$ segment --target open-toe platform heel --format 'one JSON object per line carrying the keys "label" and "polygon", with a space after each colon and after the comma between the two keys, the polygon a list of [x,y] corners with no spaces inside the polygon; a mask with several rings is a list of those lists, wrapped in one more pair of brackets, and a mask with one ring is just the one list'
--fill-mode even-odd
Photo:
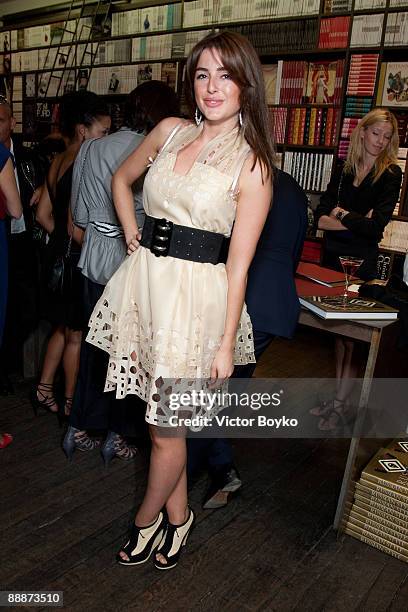
{"label": "open-toe platform heel", "polygon": [[39,408],[41,408],[50,413],[55,414],[60,422],[60,412],[59,407],[55,399],[54,395],[53,384],[44,383],[40,382],[32,390],[30,394],[30,401],[35,415],[37,416]]}
{"label": "open-toe platform heel", "polygon": [[[166,527],[166,520],[162,511],[160,513],[154,523],[146,527],[139,527],[133,524],[128,541],[115,558],[119,564],[132,566],[145,563],[156,549],[163,538]],[[127,556],[128,560],[121,557],[120,552],[124,552]]]}
{"label": "open-toe platform heel", "polygon": [[156,555],[159,554],[165,558],[166,563],[159,561],[156,556],[154,564],[157,569],[164,570],[168,570],[174,568],[178,563],[181,553],[182,547],[185,546],[187,540],[192,530],[195,520],[195,515],[192,509],[189,507],[189,515],[186,521],[180,525],[175,525],[168,523],[165,535],[156,552]]}

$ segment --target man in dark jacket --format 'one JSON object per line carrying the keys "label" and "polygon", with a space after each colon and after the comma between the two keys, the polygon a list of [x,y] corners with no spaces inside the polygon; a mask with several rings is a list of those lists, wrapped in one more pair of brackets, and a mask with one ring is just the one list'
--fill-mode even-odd
{"label": "man in dark jacket", "polygon": [[[10,105],[6,98],[0,96],[0,141],[10,150],[15,170],[16,180],[23,208],[23,216],[19,219],[11,219],[9,229],[9,283],[8,308],[3,353],[3,362],[14,365],[22,366],[22,352],[23,344],[29,334],[34,328],[38,319],[38,263],[36,246],[33,241],[34,218],[32,206],[36,197],[36,189],[44,184],[45,176],[45,170],[34,152],[29,149],[18,144],[11,136],[16,123]],[[4,365],[0,364],[0,391],[7,392],[11,388],[7,379]]]}
{"label": "man in dark jacket", "polygon": [[[294,276],[301,254],[307,227],[307,199],[305,193],[294,179],[285,172],[276,169],[274,179],[274,192],[273,203],[260,238],[255,255],[249,270],[246,297],[247,308],[252,322],[254,336],[255,354],[257,361],[275,337],[292,338],[296,328],[300,310],[300,306],[295,285]],[[193,438],[188,441],[188,470],[190,478],[206,459],[212,480],[203,503],[203,508],[218,508],[226,505],[229,493],[237,490],[242,484],[234,464],[230,444],[224,439],[207,439]],[[256,364],[235,367],[234,377],[249,378],[253,375]]]}

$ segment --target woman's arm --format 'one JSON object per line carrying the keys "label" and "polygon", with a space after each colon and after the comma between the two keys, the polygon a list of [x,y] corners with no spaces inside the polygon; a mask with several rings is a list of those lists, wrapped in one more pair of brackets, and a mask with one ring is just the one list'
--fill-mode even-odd
{"label": "woman's arm", "polygon": [[83,229],[73,223],[72,213],[70,207],[68,208],[67,229],[68,235],[72,237],[77,244],[82,245],[85,233]]}
{"label": "woman's arm", "polygon": [[55,225],[53,216],[52,211],[52,204],[49,193],[48,186],[46,181],[42,190],[40,200],[39,200],[36,212],[36,220],[46,231],[49,235],[53,232]]}
{"label": "woman's arm", "polygon": [[59,154],[53,161],[50,167],[49,173],[42,190],[40,200],[39,200],[36,212],[36,221],[50,234],[54,231],[55,225],[53,214],[53,208],[49,191],[50,186],[56,185],[58,173],[61,164],[62,154]]}
{"label": "woman's arm", "polygon": [[6,204],[6,210],[10,216],[17,219],[21,217],[23,210],[15,178],[13,164],[10,158],[9,158],[3,167],[0,173],[0,186],[4,195]]}
{"label": "woman's arm", "polygon": [[335,219],[331,214],[332,210],[338,205],[339,189],[339,185],[341,178],[343,169],[343,165],[336,166],[336,168],[326,190],[322,195],[318,206],[315,211],[315,218],[318,229],[329,230],[344,230],[346,229],[339,220]]}
{"label": "woman's arm", "polygon": [[228,285],[226,320],[221,344],[212,364],[211,375],[212,380],[229,378],[233,371],[233,355],[236,339],[236,333],[243,307],[246,288],[248,270],[253,257],[270,207],[272,196],[271,182],[269,178],[262,183],[261,166],[257,163],[252,173],[253,158],[252,157],[245,162],[240,178],[237,211],[226,266]]}
{"label": "woman's arm", "polygon": [[362,236],[380,241],[385,227],[391,219],[399,194],[402,178],[402,170],[397,166],[393,166],[392,171],[388,170],[379,180],[383,179],[381,185],[374,184],[373,189],[372,214],[364,216],[358,213],[351,211],[346,214],[342,220],[343,225],[357,235]]}
{"label": "woman's arm", "polygon": [[166,140],[170,133],[181,121],[179,118],[167,118],[160,122],[146,137],[130,156],[126,159],[113,176],[112,181],[112,191],[115,208],[120,222],[124,230],[125,238],[129,254],[138,248],[140,236],[134,211],[134,201],[131,187],[136,180],[146,171],[146,167],[150,159],[154,159]]}

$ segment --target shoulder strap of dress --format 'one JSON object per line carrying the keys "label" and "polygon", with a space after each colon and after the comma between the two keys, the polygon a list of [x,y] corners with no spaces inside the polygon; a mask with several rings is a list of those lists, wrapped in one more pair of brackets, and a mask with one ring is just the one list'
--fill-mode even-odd
{"label": "shoulder strap of dress", "polygon": [[244,164],[248,158],[252,151],[249,145],[247,149],[246,147],[238,158],[238,160],[233,178],[230,190],[232,194],[236,194],[236,190],[239,178]]}
{"label": "shoulder strap of dress", "polygon": [[172,140],[176,134],[181,128],[184,124],[182,123],[178,123],[173,129],[168,136],[160,150],[159,155],[162,153]]}

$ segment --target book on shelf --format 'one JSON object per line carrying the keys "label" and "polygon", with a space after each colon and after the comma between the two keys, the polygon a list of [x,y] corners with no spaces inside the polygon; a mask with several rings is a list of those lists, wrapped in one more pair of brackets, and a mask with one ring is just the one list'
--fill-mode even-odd
{"label": "book on shelf", "polygon": [[362,479],[369,481],[377,485],[388,488],[406,497],[406,501],[408,504],[408,454],[404,453],[398,453],[398,457],[388,449],[381,448],[371,460],[362,472]]}
{"label": "book on shelf", "polygon": [[286,52],[287,49],[298,50],[314,49],[317,32],[317,19],[294,19],[289,21],[270,22],[253,24],[249,23],[244,25],[240,25],[234,26],[234,31],[238,32],[245,36],[250,40],[258,54],[261,56],[282,51]]}
{"label": "book on shelf", "polygon": [[379,536],[373,534],[348,523],[347,522],[345,529],[345,533],[384,552],[405,562],[408,562],[408,550],[390,542]]}
{"label": "book on shelf", "polygon": [[353,20],[350,47],[372,47],[379,46],[381,42],[384,14],[366,14],[364,15],[354,15]]}
{"label": "book on shelf", "polygon": [[280,85],[282,66],[283,62],[281,61],[275,64],[262,64],[262,69],[265,87],[266,98],[266,102],[268,105],[279,104],[279,99]]}
{"label": "book on shelf", "polygon": [[337,17],[327,17],[321,18],[318,42],[318,48],[346,48],[348,43],[348,39],[350,24],[350,16],[341,16]]}
{"label": "book on shelf", "polygon": [[407,45],[408,35],[408,12],[400,12],[396,13],[388,13],[387,22],[385,30],[384,45],[387,46],[402,46]]}
{"label": "book on shelf", "polygon": [[345,278],[344,273],[317,265],[313,263],[299,262],[296,272],[296,275],[313,281],[327,287],[339,287],[345,285]]}
{"label": "book on shelf", "polygon": [[273,107],[269,108],[269,112],[272,132],[274,137],[274,142],[277,144],[283,144],[285,141],[286,128],[288,108],[284,107]]}
{"label": "book on shelf", "polygon": [[352,6],[352,0],[324,0],[323,11],[324,13],[349,12]]}
{"label": "book on shelf", "polygon": [[320,192],[325,191],[330,178],[333,161],[333,154],[308,152],[290,151],[285,151],[284,160],[284,170],[294,177],[305,191]]}
{"label": "book on shelf", "polygon": [[374,95],[379,55],[377,54],[352,54],[350,62],[350,66],[347,83],[347,90],[346,92],[348,96],[359,96],[363,95],[372,96]]}
{"label": "book on shelf", "polygon": [[377,101],[377,105],[386,106],[396,106],[408,108],[408,62],[388,62],[381,65]]}
{"label": "book on shelf", "polygon": [[355,0],[354,10],[369,10],[379,8],[384,8],[386,5],[386,0]]}
{"label": "book on shelf", "polygon": [[375,300],[358,297],[349,298],[346,303],[342,295],[333,295],[331,296],[319,296],[301,297],[299,298],[301,305],[310,310],[319,316],[324,319],[378,320],[392,320],[397,318],[398,314],[398,310],[385,305]]}
{"label": "book on shelf", "polygon": [[339,104],[341,97],[342,83],[344,71],[344,60],[326,61],[322,61],[316,62],[308,62],[306,72],[303,96],[304,103],[319,104]]}

